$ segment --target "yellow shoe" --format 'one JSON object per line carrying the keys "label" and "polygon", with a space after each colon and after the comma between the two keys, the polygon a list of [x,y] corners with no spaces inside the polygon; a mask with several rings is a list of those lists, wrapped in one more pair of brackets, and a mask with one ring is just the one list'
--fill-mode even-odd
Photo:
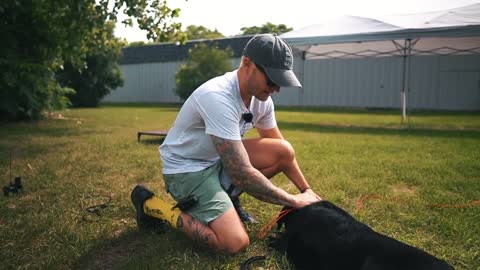
{"label": "yellow shoe", "polygon": [[137,226],[140,228],[138,229],[152,231],[159,233],[163,233],[168,230],[169,226],[167,222],[161,219],[155,218],[145,214],[144,207],[145,200],[146,201],[154,196],[154,193],[149,190],[142,185],[138,185],[131,191],[131,199],[136,211],[136,218]]}

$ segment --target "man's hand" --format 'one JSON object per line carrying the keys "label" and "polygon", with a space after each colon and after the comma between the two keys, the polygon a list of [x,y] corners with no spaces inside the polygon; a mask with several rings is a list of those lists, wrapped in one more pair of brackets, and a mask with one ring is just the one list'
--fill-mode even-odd
{"label": "man's hand", "polygon": [[319,200],[324,200],[310,188],[309,188],[303,193],[308,193],[312,195],[313,196],[314,196]]}
{"label": "man's hand", "polygon": [[310,190],[303,193],[295,195],[294,196],[295,200],[292,206],[294,208],[301,208],[321,200],[321,198],[312,191],[309,189]]}

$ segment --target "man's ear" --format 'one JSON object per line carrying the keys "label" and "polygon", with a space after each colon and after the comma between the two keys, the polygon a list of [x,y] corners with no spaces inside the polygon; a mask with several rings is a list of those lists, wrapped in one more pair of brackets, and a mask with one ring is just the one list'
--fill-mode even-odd
{"label": "man's ear", "polygon": [[254,65],[253,61],[249,58],[245,56],[242,59],[243,63],[241,64],[245,66],[245,67],[249,67],[249,68],[253,65]]}

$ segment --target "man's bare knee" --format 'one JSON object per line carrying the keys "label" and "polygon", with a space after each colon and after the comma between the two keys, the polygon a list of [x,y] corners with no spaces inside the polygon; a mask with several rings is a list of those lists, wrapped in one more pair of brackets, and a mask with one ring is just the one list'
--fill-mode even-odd
{"label": "man's bare knee", "polygon": [[280,140],[281,148],[281,158],[286,161],[288,162],[294,159],[295,157],[295,152],[293,147],[288,141],[284,140]]}
{"label": "man's bare knee", "polygon": [[225,212],[222,216],[210,223],[210,228],[214,231],[216,236],[218,240],[218,244],[217,248],[222,251],[228,254],[233,255],[240,253],[246,249],[250,243],[248,235],[235,209],[232,207]]}
{"label": "man's bare knee", "polygon": [[220,240],[223,247],[223,249],[227,254],[232,255],[236,255],[242,252],[249,246],[250,242],[248,234],[245,232],[235,234],[231,233],[232,234],[226,235]]}
{"label": "man's bare knee", "polygon": [[248,235],[240,238],[239,238],[235,241],[231,241],[228,246],[225,247],[225,251],[230,255],[236,255],[241,253],[249,246],[250,242],[248,236]]}

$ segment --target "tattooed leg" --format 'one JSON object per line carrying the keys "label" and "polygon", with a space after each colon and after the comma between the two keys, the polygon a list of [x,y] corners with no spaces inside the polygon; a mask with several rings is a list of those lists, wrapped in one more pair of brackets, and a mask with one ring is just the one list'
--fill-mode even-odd
{"label": "tattooed leg", "polygon": [[230,254],[237,254],[244,250],[249,244],[249,239],[242,222],[239,220],[238,216],[233,208],[232,208],[215,220],[211,222],[208,226],[195,219],[186,213],[182,212],[177,223],[177,228],[181,230],[190,238],[200,245],[211,249],[215,251]]}

